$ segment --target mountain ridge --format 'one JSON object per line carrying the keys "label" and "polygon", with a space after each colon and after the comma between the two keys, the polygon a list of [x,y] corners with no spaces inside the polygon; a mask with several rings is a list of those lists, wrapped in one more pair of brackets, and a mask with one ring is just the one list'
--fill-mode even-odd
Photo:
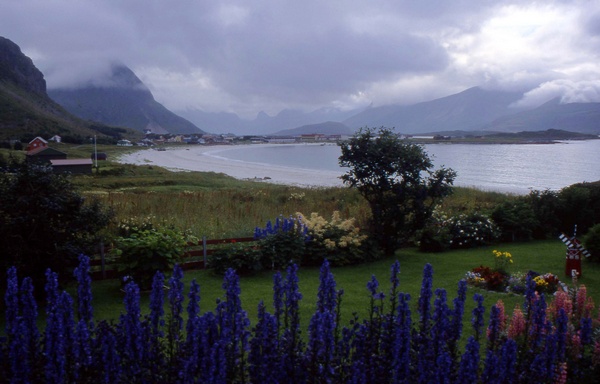
{"label": "mountain ridge", "polygon": [[55,88],[48,91],[51,98],[61,105],[71,113],[85,119],[115,126],[125,126],[143,132],[147,130],[157,134],[174,133],[178,134],[205,133],[191,122],[169,110],[156,100],[150,91],[130,68],[122,64],[113,64],[108,78],[96,80],[77,88]]}
{"label": "mountain ridge", "polygon": [[37,69],[31,59],[23,54],[19,46],[10,40],[0,36],[0,139],[7,140],[19,140],[27,142],[36,136],[44,136],[48,138],[55,135],[59,135],[67,142],[80,142],[98,134],[100,142],[105,141],[115,140],[128,133],[127,130],[84,121],[72,115],[49,97],[46,91],[46,83],[42,72]]}

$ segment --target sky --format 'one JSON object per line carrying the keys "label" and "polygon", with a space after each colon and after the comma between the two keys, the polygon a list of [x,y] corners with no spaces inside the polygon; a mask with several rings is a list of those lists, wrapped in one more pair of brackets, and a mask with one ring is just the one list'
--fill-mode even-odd
{"label": "sky", "polygon": [[197,109],[209,112],[232,112],[251,119],[261,110],[273,116],[285,108],[308,112],[321,108],[351,109],[392,104],[412,104],[453,94],[474,86],[487,88],[526,91],[520,105],[535,106],[558,96],[564,102],[600,102],[600,1],[400,0],[342,1],[338,0],[86,0],[2,0],[0,7],[0,35],[15,42],[44,74],[48,88],[76,87],[107,72],[112,62],[122,63],[130,67],[152,92],[155,99],[173,111]]}

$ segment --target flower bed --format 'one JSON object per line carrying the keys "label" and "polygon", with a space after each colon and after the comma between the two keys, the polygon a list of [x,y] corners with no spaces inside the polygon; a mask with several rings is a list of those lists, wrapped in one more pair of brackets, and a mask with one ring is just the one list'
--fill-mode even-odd
{"label": "flower bed", "polygon": [[530,279],[535,283],[535,290],[539,293],[553,294],[560,288],[566,288],[556,275],[549,273],[542,274],[532,270],[525,272],[519,271],[511,273],[508,272],[508,266],[513,263],[511,254],[507,252],[503,252],[494,250],[494,267],[481,265],[472,269],[466,273],[465,278],[467,284],[483,289],[500,292],[508,292],[518,294],[524,294],[527,286],[527,280]]}

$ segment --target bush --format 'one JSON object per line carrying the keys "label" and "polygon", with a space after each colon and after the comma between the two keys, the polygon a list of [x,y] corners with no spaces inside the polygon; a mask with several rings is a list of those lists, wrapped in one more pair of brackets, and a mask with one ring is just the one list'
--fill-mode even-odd
{"label": "bush", "polygon": [[600,224],[597,224],[591,228],[583,238],[583,244],[586,249],[590,252],[591,256],[591,260],[596,261],[600,261]]}
{"label": "bush", "polygon": [[118,269],[125,283],[131,279],[137,282],[142,289],[149,289],[152,283],[152,279],[157,271],[165,272],[173,268],[182,258],[186,251],[188,243],[195,240],[192,236],[169,227],[154,226],[148,222],[140,227],[126,227],[121,230],[129,231],[126,236],[117,237],[112,252],[117,257]]}
{"label": "bush", "polygon": [[499,234],[499,230],[493,221],[488,217],[480,213],[475,212],[468,214],[462,214],[448,218],[443,212],[435,211],[427,226],[420,234],[419,249],[424,252],[441,252],[448,249],[471,248],[489,245],[497,241]]}
{"label": "bush", "polygon": [[309,239],[308,230],[303,222],[301,217],[296,217],[290,216],[288,219],[281,216],[275,220],[275,225],[270,221],[266,224],[265,228],[255,228],[255,238],[259,240],[259,246],[262,251],[263,257],[263,263],[265,267],[275,269],[284,269],[291,264],[300,264],[306,250],[306,244]]}
{"label": "bush", "polygon": [[297,213],[297,217],[302,217],[307,228],[310,239],[306,244],[306,254],[302,261],[302,265],[320,265],[327,259],[332,266],[339,266],[359,263],[364,261],[364,253],[362,245],[368,236],[361,234],[360,229],[354,225],[354,219],[342,219],[338,211],[334,211],[330,221],[328,221],[317,213],[311,213],[310,218],[304,217],[301,213]]}
{"label": "bush", "polygon": [[517,200],[515,201],[507,201],[497,206],[492,213],[491,217],[501,230],[501,241],[514,241],[531,240],[534,228],[538,227],[539,223],[531,206],[523,200]]}
{"label": "bush", "polygon": [[234,244],[234,245],[216,250],[211,256],[208,263],[208,267],[213,269],[215,273],[222,275],[230,268],[234,270],[240,275],[247,275],[255,273],[264,269],[265,268],[263,264],[264,258],[263,254],[258,246],[245,246]]}
{"label": "bush", "polygon": [[54,174],[51,167],[24,162],[20,163],[13,161],[10,165],[11,173],[0,173],[0,247],[2,254],[0,265],[3,271],[10,266],[15,266],[32,278],[37,286],[41,287],[45,280],[45,270],[50,268],[59,273],[62,281],[70,280],[71,272],[77,264],[79,253],[90,253],[95,249],[104,230],[112,219],[112,212],[100,204],[98,200],[85,198],[79,193],[68,177]]}

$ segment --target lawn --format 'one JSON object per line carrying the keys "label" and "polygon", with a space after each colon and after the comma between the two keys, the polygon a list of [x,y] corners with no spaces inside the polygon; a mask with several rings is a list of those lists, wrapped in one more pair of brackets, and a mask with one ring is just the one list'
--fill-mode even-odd
{"label": "lawn", "polygon": [[[418,300],[423,269],[426,263],[430,263],[434,270],[434,289],[443,288],[447,290],[449,305],[456,294],[456,288],[459,280],[464,277],[465,272],[476,266],[493,264],[492,250],[497,249],[510,252],[513,256],[514,262],[509,271],[526,271],[531,269],[541,273],[552,272],[570,286],[572,279],[565,277],[565,245],[558,240],[532,242],[511,244],[503,244],[492,247],[436,253],[422,253],[414,249],[403,249],[397,252],[396,257],[359,265],[336,268],[332,269],[338,288],[344,290],[342,306],[342,321],[345,326],[352,317],[352,312],[357,312],[364,319],[368,312],[370,299],[366,286],[372,275],[376,276],[384,293],[389,291],[390,268],[395,259],[401,261],[400,288],[402,292],[411,293],[413,308],[413,316],[418,316],[414,307]],[[243,307],[249,314],[251,321],[255,322],[258,303],[262,300],[270,309],[272,302],[272,280],[273,272],[269,271],[255,275],[242,277],[240,282]],[[125,310],[122,301],[123,296],[117,280],[96,281],[93,286],[95,318],[100,319],[114,319]],[[185,271],[186,288],[194,278],[201,286],[201,312],[214,310],[216,298],[223,297],[222,278],[209,270]],[[319,268],[299,268],[300,287],[303,297],[301,304],[301,319],[304,329],[314,312],[319,282]],[[500,299],[504,302],[507,313],[511,313],[515,306],[523,302],[523,296],[512,294],[490,292],[469,287],[465,319],[468,324],[474,304],[472,297],[476,291],[485,297],[486,314],[490,314],[488,309]],[[600,264],[583,260],[582,277],[578,282],[586,285],[589,294],[598,301],[600,297]],[[142,308],[147,311],[148,307],[148,294],[142,296]]]}

